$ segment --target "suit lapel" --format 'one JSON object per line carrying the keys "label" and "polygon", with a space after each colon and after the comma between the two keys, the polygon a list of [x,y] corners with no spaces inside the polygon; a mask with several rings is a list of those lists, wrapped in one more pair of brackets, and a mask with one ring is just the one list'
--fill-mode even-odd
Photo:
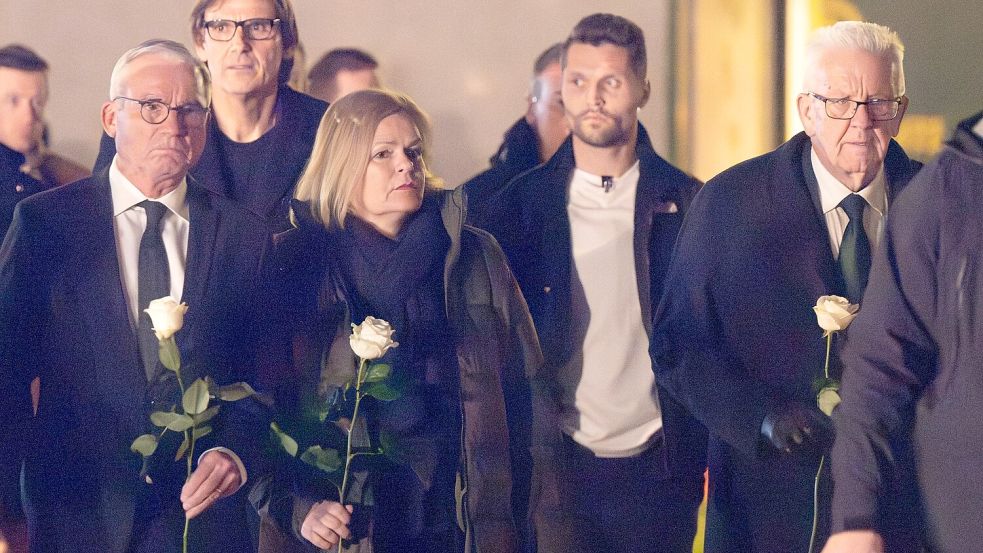
{"label": "suit lapel", "polygon": [[845,295],[845,285],[829,244],[829,233],[824,214],[822,210],[820,192],[811,159],[811,140],[806,136],[793,173],[797,176],[798,185],[796,189],[799,206],[810,213],[793,214],[791,221],[809,221],[810,233],[822,238],[819,242],[826,247],[817,246],[818,264],[819,273],[824,285],[826,294]]}
{"label": "suit lapel", "polygon": [[216,235],[219,223],[219,214],[212,207],[208,195],[199,189],[196,182],[189,178],[188,196],[190,219],[189,240],[182,300],[191,307],[188,312],[190,324],[194,319],[195,306],[202,306],[208,282],[208,276],[213,256]]}
{"label": "suit lapel", "polygon": [[114,379],[120,379],[124,389],[142,391],[146,384],[146,377],[141,364],[134,325],[131,320],[121,277],[113,223],[112,202],[107,172],[96,178],[96,186],[91,195],[92,202],[78,211],[79,217],[73,226],[76,230],[77,239],[85,242],[86,255],[77,257],[84,266],[78,269],[79,289],[87,292],[84,298],[80,298],[80,309],[92,344],[101,349],[106,361],[106,367],[92,369],[113,371]]}

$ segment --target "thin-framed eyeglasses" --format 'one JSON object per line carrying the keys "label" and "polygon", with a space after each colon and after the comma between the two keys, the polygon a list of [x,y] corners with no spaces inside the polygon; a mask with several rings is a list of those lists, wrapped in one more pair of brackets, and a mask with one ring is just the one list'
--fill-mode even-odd
{"label": "thin-framed eyeglasses", "polygon": [[112,101],[123,100],[134,102],[140,104],[140,112],[142,119],[148,123],[156,125],[164,122],[173,110],[183,120],[184,124],[190,127],[196,127],[204,124],[209,110],[198,104],[187,104],[179,106],[171,106],[159,100],[141,100],[117,95]]}
{"label": "thin-framed eyeglasses", "polygon": [[217,19],[205,22],[204,27],[209,37],[214,40],[223,42],[232,40],[238,27],[242,27],[244,38],[252,40],[267,40],[273,38],[281,20],[265,18],[253,18],[241,21],[222,19]]}
{"label": "thin-framed eyeglasses", "polygon": [[827,116],[834,119],[847,120],[852,119],[861,105],[865,105],[872,120],[879,121],[893,120],[898,114],[902,100],[901,97],[890,99],[881,99],[875,98],[865,101],[858,101],[847,98],[828,98],[809,91],[807,94],[823,102],[825,106],[825,111]]}

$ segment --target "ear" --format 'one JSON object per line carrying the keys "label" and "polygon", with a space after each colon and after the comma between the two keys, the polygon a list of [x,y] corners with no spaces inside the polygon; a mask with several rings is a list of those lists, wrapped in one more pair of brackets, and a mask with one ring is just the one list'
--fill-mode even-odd
{"label": "ear", "polygon": [[905,115],[909,100],[907,96],[902,96],[898,114],[894,119],[889,122],[886,122],[890,124],[889,130],[892,137],[897,137],[900,130],[900,125],[904,115]]}
{"label": "ear", "polygon": [[527,105],[527,110],[524,117],[526,122],[531,126],[535,126],[535,117],[534,110],[535,100],[532,94],[526,95]]}
{"label": "ear", "polygon": [[642,96],[639,103],[638,108],[642,108],[646,105],[650,98],[651,92],[651,86],[650,81],[646,79],[643,83],[643,87]]}
{"label": "ear", "polygon": [[117,129],[117,115],[116,111],[117,107],[116,102],[108,101],[103,104],[101,112],[101,121],[103,129],[110,137],[115,138]]}
{"label": "ear", "polygon": [[196,56],[204,63],[208,63],[204,60],[206,60],[205,53],[203,45],[204,39],[204,29],[200,29],[193,39],[194,49]]}
{"label": "ear", "polygon": [[796,99],[800,120],[807,135],[811,137],[815,134],[816,103],[812,97],[806,94],[799,94]]}

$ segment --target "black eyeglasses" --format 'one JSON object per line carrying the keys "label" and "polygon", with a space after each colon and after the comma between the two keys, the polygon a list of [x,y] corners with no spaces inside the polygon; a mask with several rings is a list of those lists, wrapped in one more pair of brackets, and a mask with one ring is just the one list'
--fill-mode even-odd
{"label": "black eyeglasses", "polygon": [[241,21],[218,19],[206,22],[204,26],[207,33],[210,38],[217,41],[230,41],[235,35],[237,28],[242,27],[244,38],[252,40],[265,40],[273,38],[281,19],[254,18]]}
{"label": "black eyeglasses", "polygon": [[858,101],[845,98],[828,98],[809,91],[807,94],[823,102],[825,106],[825,111],[827,116],[834,119],[847,120],[852,119],[861,105],[867,106],[868,113],[872,120],[878,121],[893,120],[899,112],[901,101],[900,97],[892,99],[872,99],[865,101]]}
{"label": "black eyeglasses", "polygon": [[145,122],[156,125],[163,123],[168,117],[171,111],[176,112],[179,117],[183,120],[184,124],[190,127],[196,127],[204,124],[209,110],[197,104],[188,104],[180,106],[171,106],[158,100],[139,100],[121,96],[116,96],[112,101],[123,100],[139,103],[140,107],[140,114]]}

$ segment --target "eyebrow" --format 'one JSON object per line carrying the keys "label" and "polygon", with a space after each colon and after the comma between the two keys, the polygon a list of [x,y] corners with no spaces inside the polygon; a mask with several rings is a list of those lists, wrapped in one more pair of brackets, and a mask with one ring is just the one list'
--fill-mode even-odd
{"label": "eyebrow", "polygon": [[[374,141],[373,145],[396,145],[398,141],[394,140],[382,140],[378,141]],[[422,139],[418,138],[409,144],[410,147],[422,144]]]}

